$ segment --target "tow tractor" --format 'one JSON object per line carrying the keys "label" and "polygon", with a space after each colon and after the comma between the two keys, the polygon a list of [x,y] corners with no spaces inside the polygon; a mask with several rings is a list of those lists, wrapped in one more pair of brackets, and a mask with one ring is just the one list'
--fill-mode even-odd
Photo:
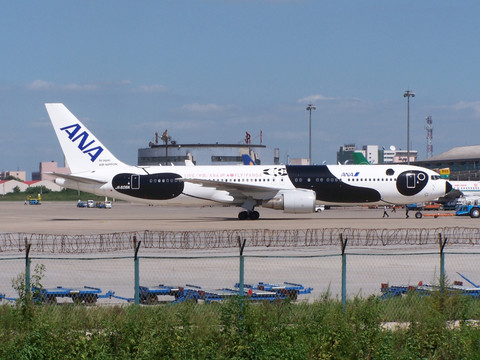
{"label": "tow tractor", "polygon": [[41,196],[39,193],[37,197],[34,197],[30,195],[27,196],[27,200],[30,205],[40,205],[41,203]]}
{"label": "tow tractor", "polygon": [[472,218],[479,218],[480,216],[480,206],[478,205],[461,205],[456,212],[456,216],[469,216]]}

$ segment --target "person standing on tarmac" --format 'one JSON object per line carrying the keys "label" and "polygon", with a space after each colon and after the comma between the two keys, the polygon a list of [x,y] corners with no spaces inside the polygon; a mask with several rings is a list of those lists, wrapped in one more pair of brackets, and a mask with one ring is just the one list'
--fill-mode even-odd
{"label": "person standing on tarmac", "polygon": [[384,209],[383,218],[388,217],[389,217],[389,214],[388,214],[386,205],[384,205]]}

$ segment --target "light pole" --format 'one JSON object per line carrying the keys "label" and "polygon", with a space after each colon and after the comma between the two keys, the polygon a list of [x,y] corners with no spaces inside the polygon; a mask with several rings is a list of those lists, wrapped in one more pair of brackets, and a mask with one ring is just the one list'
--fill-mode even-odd
{"label": "light pole", "polygon": [[316,106],[312,105],[314,104],[309,104],[306,108],[307,111],[309,111],[309,165],[311,165],[311,114],[312,110],[316,110]]}
{"label": "light pole", "polygon": [[407,164],[410,164],[410,146],[409,127],[409,103],[410,97],[415,97],[415,93],[409,90],[406,90],[403,96],[407,98]]}

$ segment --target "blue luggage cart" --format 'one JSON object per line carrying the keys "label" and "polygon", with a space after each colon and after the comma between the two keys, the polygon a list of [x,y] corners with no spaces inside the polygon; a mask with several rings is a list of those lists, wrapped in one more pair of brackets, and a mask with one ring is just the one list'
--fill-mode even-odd
{"label": "blue luggage cart", "polygon": [[[262,290],[271,291],[275,292],[279,297],[285,298],[289,298],[293,300],[297,300],[299,294],[310,294],[313,288],[310,287],[306,288],[300,284],[288,282],[278,283],[275,284],[269,283],[260,282],[252,285],[246,284],[243,286],[248,289]],[[236,283],[234,287],[238,288],[240,284]]]}
{"label": "blue luggage cart", "polygon": [[109,291],[103,295],[101,289],[88,286],[85,286],[81,288],[70,288],[59,286],[55,288],[33,288],[34,300],[48,304],[57,304],[57,298],[71,298],[75,304],[95,304],[99,298],[111,298],[115,292]]}

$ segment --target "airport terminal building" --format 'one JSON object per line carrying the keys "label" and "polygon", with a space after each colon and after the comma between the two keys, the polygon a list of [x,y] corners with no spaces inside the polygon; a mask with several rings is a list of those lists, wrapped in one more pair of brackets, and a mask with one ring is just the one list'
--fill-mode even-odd
{"label": "airport terminal building", "polygon": [[185,160],[189,160],[196,165],[235,165],[242,164],[242,154],[248,154],[257,165],[264,164],[279,164],[279,148],[272,149],[268,148],[264,145],[246,144],[181,144],[177,143],[163,144],[150,143],[148,148],[142,148],[138,149],[138,166],[144,166],[167,165],[185,165]]}
{"label": "airport terminal building", "polygon": [[[417,160],[417,150],[410,150],[410,163],[416,165],[424,167],[440,172],[440,169],[449,169],[450,174],[449,178],[453,180],[466,181],[480,181],[480,145],[455,147],[441,154],[422,160]],[[345,144],[337,153],[337,162],[343,164],[353,164],[353,152],[361,152],[371,164],[400,163],[407,163],[407,155],[405,150],[399,150],[392,146],[388,150],[384,148],[379,149],[378,145],[371,145],[363,146],[362,149],[357,149],[355,144]]]}
{"label": "airport terminal building", "polygon": [[414,164],[417,165],[432,169],[441,169],[450,168],[450,179],[464,181],[476,181],[480,180],[480,145],[455,147],[443,153],[424,160],[415,161]]}
{"label": "airport terminal building", "polygon": [[344,164],[354,164],[353,153],[358,152],[364,155],[370,164],[406,163],[410,156],[410,162],[413,162],[417,160],[418,152],[417,150],[410,150],[408,156],[406,150],[398,149],[392,145],[389,149],[381,148],[377,145],[363,145],[361,149],[357,149],[356,144],[345,144],[338,149],[337,156],[337,163]]}

